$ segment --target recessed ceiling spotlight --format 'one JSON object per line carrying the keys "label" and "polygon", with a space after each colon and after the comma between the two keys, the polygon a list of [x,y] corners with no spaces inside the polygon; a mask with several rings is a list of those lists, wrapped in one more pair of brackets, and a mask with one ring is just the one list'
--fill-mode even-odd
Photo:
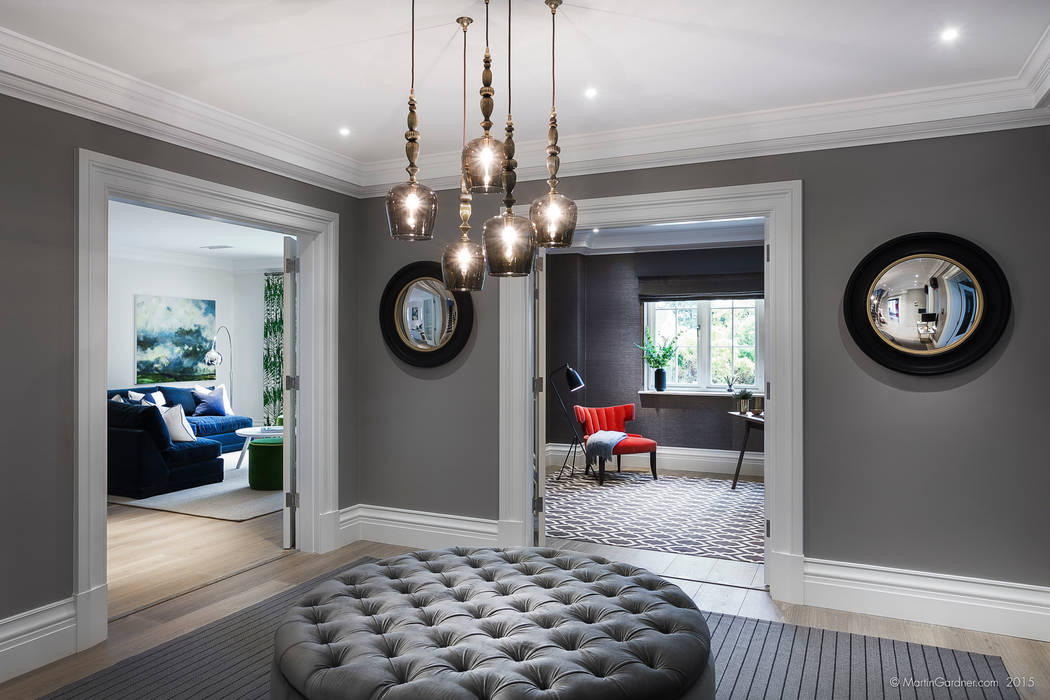
{"label": "recessed ceiling spotlight", "polygon": [[951,43],[957,40],[960,36],[960,31],[958,27],[950,26],[943,29],[940,34],[941,41],[947,43]]}
{"label": "recessed ceiling spotlight", "polygon": [[211,244],[207,245],[201,246],[202,249],[211,250],[218,250],[231,249],[235,246],[223,244]]}
{"label": "recessed ceiling spotlight", "polygon": [[338,131],[339,135],[343,137],[347,137],[350,135],[351,131],[349,128],[344,126],[345,127],[341,127]]}
{"label": "recessed ceiling spotlight", "polygon": [[600,229],[598,228],[593,228],[592,231],[592,233],[596,234],[600,232]]}
{"label": "recessed ceiling spotlight", "polygon": [[598,92],[597,88],[593,87],[588,87],[584,93],[585,97],[589,99],[594,99],[598,96]]}

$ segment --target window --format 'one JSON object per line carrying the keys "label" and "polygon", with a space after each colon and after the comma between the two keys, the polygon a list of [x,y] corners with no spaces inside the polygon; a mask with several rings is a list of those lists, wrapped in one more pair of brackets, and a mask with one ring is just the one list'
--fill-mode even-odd
{"label": "window", "polygon": [[[733,386],[752,389],[762,387],[764,383],[760,337],[763,308],[763,299],[714,299],[694,301],[658,301],[644,303],[644,320],[657,342],[678,336],[678,350],[666,368],[668,388],[686,391],[726,390],[729,377],[734,377]],[[653,387],[653,370],[646,367],[646,388]]]}

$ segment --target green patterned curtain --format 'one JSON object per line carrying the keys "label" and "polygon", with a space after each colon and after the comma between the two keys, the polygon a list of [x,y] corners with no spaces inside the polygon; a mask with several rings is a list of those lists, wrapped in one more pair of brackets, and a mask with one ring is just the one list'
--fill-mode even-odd
{"label": "green patterned curtain", "polygon": [[283,366],[283,275],[279,273],[266,273],[264,277],[264,322],[263,355],[264,382],[263,387],[263,402],[264,420],[267,425],[276,425],[283,410],[283,392],[282,388]]}

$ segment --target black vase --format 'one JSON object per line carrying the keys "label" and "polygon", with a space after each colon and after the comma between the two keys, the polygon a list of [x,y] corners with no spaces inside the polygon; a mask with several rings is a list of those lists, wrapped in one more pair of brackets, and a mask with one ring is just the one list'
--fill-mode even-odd
{"label": "black vase", "polygon": [[666,387],[666,372],[664,368],[655,369],[655,376],[654,378],[656,391],[665,391]]}

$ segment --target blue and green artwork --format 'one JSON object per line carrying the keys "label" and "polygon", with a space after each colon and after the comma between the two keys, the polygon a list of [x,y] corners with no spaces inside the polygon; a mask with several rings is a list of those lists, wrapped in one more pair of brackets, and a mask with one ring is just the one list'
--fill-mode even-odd
{"label": "blue and green artwork", "polygon": [[204,363],[204,356],[211,347],[215,331],[215,300],[135,295],[135,310],[136,350],[135,348],[136,384],[215,380],[215,368]]}

